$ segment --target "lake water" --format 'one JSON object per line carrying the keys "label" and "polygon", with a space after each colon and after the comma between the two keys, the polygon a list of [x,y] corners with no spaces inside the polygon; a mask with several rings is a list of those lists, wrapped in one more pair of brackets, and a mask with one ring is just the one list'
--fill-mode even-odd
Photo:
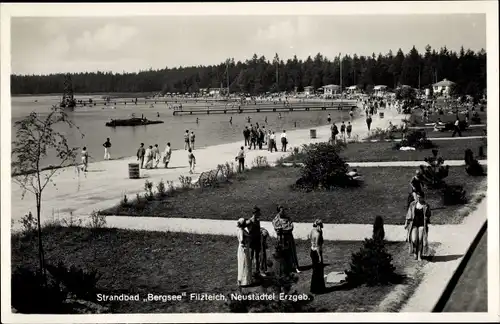
{"label": "lake water", "polygon": [[[167,142],[171,142],[173,149],[184,149],[183,137],[185,130],[194,131],[196,137],[195,148],[203,147],[242,140],[242,133],[244,126],[248,125],[246,118],[251,116],[251,123],[258,123],[266,126],[266,129],[273,129],[278,135],[284,128],[288,131],[327,124],[326,117],[329,113],[334,121],[348,120],[349,116],[347,110],[307,111],[281,112],[282,118],[278,118],[278,113],[209,114],[173,116],[172,111],[164,102],[158,102],[152,109],[149,104],[139,101],[138,105],[128,104],[118,104],[114,110],[109,106],[100,105],[89,107],[76,107],[74,112],[69,112],[70,119],[79,127],[81,132],[85,135],[83,139],[78,131],[64,129],[70,146],[81,148],[85,145],[91,157],[90,162],[103,160],[103,144],[108,136],[112,142],[111,157],[115,158],[134,156],[141,142],[147,145],[159,144],[160,150],[163,150]],[[34,111],[44,116],[50,111],[50,107],[59,103],[61,96],[25,96],[12,98],[12,141],[16,140],[14,123]],[[148,119],[165,121],[161,124],[134,127],[106,127],[105,123],[113,119],[121,119],[130,118],[133,112],[137,118],[143,115]],[[58,163],[57,159],[53,155],[42,161],[45,166]],[[92,98],[100,98],[100,96],[77,96],[78,100]],[[232,125],[228,120],[232,116]],[[264,123],[266,116],[268,124]],[[156,113],[160,113],[159,119]],[[199,123],[195,123],[198,117]]]}

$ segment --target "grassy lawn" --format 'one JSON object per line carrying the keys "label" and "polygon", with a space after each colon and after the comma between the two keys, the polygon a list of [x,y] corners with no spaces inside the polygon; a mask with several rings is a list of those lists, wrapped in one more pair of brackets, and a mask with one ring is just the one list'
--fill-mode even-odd
{"label": "grassy lawn", "polygon": [[[452,137],[453,133],[452,131],[440,132],[433,131],[433,129],[427,128],[422,128],[426,133],[428,138]],[[486,127],[471,127],[473,128],[469,128],[464,131],[462,131],[462,135],[463,137],[474,136],[484,136],[484,130],[486,130]],[[402,138],[402,133],[400,132],[393,132],[394,137],[397,138]],[[416,129],[412,129],[409,131],[418,130]],[[456,134],[455,137],[458,137],[458,134]]]}
{"label": "grassy lawn", "polygon": [[[241,217],[248,217],[252,207],[257,204],[262,211],[262,220],[269,221],[275,216],[277,204],[282,204],[286,206],[292,219],[297,222],[311,222],[320,217],[326,223],[351,223],[364,224],[371,223],[376,215],[383,215],[385,224],[403,224],[409,187],[409,182],[415,171],[415,167],[358,168],[364,179],[362,188],[349,188],[332,191],[316,191],[308,193],[292,190],[291,186],[299,177],[299,168],[287,167],[279,168],[256,169],[250,170],[242,177],[233,180],[233,184],[221,184],[218,188],[201,190],[197,189],[179,192],[165,199],[148,202],[145,209],[139,210],[135,208],[117,206],[101,212],[108,215],[126,215],[164,217],[223,219],[237,219]],[[455,212],[462,206],[443,206],[440,193],[426,190],[428,200],[433,210],[432,223],[437,224],[449,224],[461,222],[461,216]],[[450,173],[446,183],[463,185],[469,195],[474,192],[484,178],[474,178],[467,175],[463,167],[450,167]]]}
{"label": "grassy lawn", "polygon": [[[423,126],[427,123],[431,123],[435,122],[440,118],[443,123],[450,122],[454,122],[456,119],[456,114],[450,114],[446,113],[442,115],[437,114],[433,114],[429,115],[428,121],[423,122],[422,115],[423,111],[420,109],[416,109],[410,118],[410,122],[415,126]],[[487,124],[487,114],[486,109],[482,113],[477,107],[476,111],[481,119],[481,124]],[[459,118],[462,120],[465,120],[465,114],[459,114]],[[472,110],[471,115],[472,117]]]}
{"label": "grassy lawn", "polygon": [[[74,265],[87,270],[95,267],[103,275],[98,282],[98,290],[108,294],[140,294],[142,298],[149,294],[175,294],[186,292],[188,297],[179,302],[116,302],[104,305],[111,307],[112,312],[121,313],[165,313],[206,312],[228,312],[228,307],[224,305],[224,301],[189,301],[189,293],[225,293],[236,292],[237,264],[237,237],[188,234],[184,233],[146,232],[109,229],[102,229],[94,236],[89,229],[49,227],[45,230],[44,243],[46,259],[49,263],[64,262],[66,266]],[[396,286],[383,286],[374,288],[362,287],[346,290],[339,290],[316,296],[311,305],[316,311],[341,312],[368,311],[379,303]],[[328,241],[324,243],[325,273],[348,269],[351,255],[362,246],[362,242],[348,242]],[[12,239],[12,266],[25,265],[37,269],[37,258],[36,237],[28,241],[15,235]],[[406,267],[417,266],[416,262],[409,256],[405,243],[388,243],[387,249],[393,256],[393,261],[398,273],[403,274]],[[301,266],[310,265],[309,250],[309,242],[297,241],[297,250]],[[309,293],[311,270],[304,270],[299,275],[299,281],[296,287],[300,292]],[[402,284],[410,286],[415,284],[411,278]]]}
{"label": "grassy lawn", "polygon": [[[387,142],[366,142],[362,143],[348,143],[346,148],[339,154],[348,161],[357,162],[403,161],[424,161],[424,158],[432,155],[431,149],[410,151],[401,151],[393,149],[395,143]],[[441,156],[446,160],[464,160],[464,152],[467,148],[471,148],[477,159],[478,149],[484,140],[480,139],[465,139],[454,141],[450,140],[438,141],[433,141]],[[303,159],[302,153],[295,155],[291,155],[285,158],[285,162],[301,162]],[[488,153],[485,147],[484,154]]]}

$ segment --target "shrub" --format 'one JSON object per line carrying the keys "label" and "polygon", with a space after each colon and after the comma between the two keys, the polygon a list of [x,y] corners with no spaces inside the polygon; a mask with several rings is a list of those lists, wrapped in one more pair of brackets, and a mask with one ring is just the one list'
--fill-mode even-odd
{"label": "shrub", "polygon": [[183,189],[188,189],[192,188],[192,177],[186,176],[180,176],[179,178],[180,184],[180,188]]}
{"label": "shrub", "polygon": [[173,181],[171,181],[167,180],[166,183],[167,192],[172,193],[175,189]]}
{"label": "shrub", "polygon": [[278,167],[283,167],[285,162],[285,161],[284,157],[281,157],[277,159],[275,163],[275,166]]}
{"label": "shrub", "polygon": [[147,204],[147,200],[146,199],[142,199],[139,193],[137,193],[135,203],[130,206],[133,207],[139,212],[142,211],[146,208]]}
{"label": "shrub", "polygon": [[153,200],[154,196],[153,191],[153,183],[147,180],[145,182],[144,188],[146,192],[145,197],[148,201],[149,201]]}
{"label": "shrub", "polygon": [[106,218],[106,216],[102,214],[98,211],[92,211],[90,215],[89,214],[89,219],[88,226],[92,229],[99,229],[105,227],[106,223],[107,223]]}
{"label": "shrub", "polygon": [[125,193],[123,198],[120,202],[120,207],[125,208],[129,207],[129,202],[126,194]]}
{"label": "shrub", "polygon": [[86,271],[80,269],[73,265],[69,269],[60,261],[57,266],[49,264],[46,266],[49,273],[53,276],[54,280],[58,285],[62,284],[66,290],[68,292],[80,299],[91,301],[96,301],[96,296],[98,291],[97,284],[102,275],[96,270]]}
{"label": "shrub", "polygon": [[413,147],[420,150],[426,149],[430,149],[436,147],[434,143],[428,139],[424,130],[415,130],[409,132],[406,137],[399,142],[395,144],[394,148],[399,150],[402,147]]}
{"label": "shrub", "polygon": [[262,156],[257,156],[252,163],[252,166],[255,168],[266,168],[270,167],[270,166],[266,157]]}
{"label": "shrub", "polygon": [[444,205],[458,205],[467,203],[466,192],[463,187],[464,186],[458,185],[448,185],[446,186],[445,186],[442,192],[443,202]]}
{"label": "shrub", "polygon": [[449,166],[444,166],[444,159],[438,156],[438,150],[434,149],[432,152],[433,156],[425,158],[424,160],[428,165],[421,165],[420,168],[422,172],[422,177],[424,184],[432,188],[436,189],[444,187],[445,183],[444,179],[448,176],[449,172]]}
{"label": "shrub", "polygon": [[162,179],[157,185],[157,194],[158,198],[164,198],[167,194],[167,192],[165,184]]}
{"label": "shrub", "polygon": [[19,221],[20,224],[21,222],[22,227],[22,231],[23,235],[28,235],[36,232],[38,225],[37,219],[32,215],[31,210],[30,212],[22,217]]}
{"label": "shrub", "polygon": [[67,313],[69,310],[65,307],[64,302],[66,298],[66,294],[57,284],[52,281],[48,281],[46,286],[42,275],[31,270],[25,267],[18,267],[13,271],[11,281],[11,305],[18,313],[33,314],[56,314]]}
{"label": "shrub", "polygon": [[69,227],[78,227],[82,225],[82,219],[75,219],[73,215],[73,212],[70,212],[70,214],[69,218],[63,218],[61,221],[64,226]]}
{"label": "shrub", "polygon": [[331,189],[335,187],[344,187],[356,185],[358,182],[353,182],[350,177],[347,176],[348,166],[342,158],[338,155],[339,147],[340,146],[327,143],[319,143],[309,146],[305,151],[304,165],[301,169],[301,176],[296,182],[295,187],[299,189],[311,190],[319,188],[324,189]]}
{"label": "shrub", "polygon": [[354,287],[366,284],[368,286],[384,285],[395,282],[398,277],[395,272],[395,268],[392,262],[392,256],[385,250],[385,241],[378,238],[376,239],[373,238],[365,239],[363,246],[360,251],[352,254],[352,258],[350,264],[350,270],[346,270],[346,280],[349,285]]}
{"label": "shrub", "polygon": [[388,140],[392,140],[396,137],[395,136],[394,134],[395,130],[390,130],[386,129],[376,128],[376,129],[372,131],[370,135],[367,139],[370,140],[377,140],[381,141]]}

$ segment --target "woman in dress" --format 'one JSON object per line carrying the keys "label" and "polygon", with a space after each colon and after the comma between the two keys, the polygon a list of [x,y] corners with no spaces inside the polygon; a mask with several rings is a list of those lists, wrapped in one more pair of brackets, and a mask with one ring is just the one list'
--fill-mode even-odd
{"label": "woman in dress", "polygon": [[407,231],[407,240],[409,243],[409,251],[415,255],[415,259],[422,260],[422,256],[427,253],[428,243],[428,226],[430,223],[431,212],[430,207],[425,201],[423,193],[417,193],[417,200],[410,203],[406,217],[405,224],[405,228]]}
{"label": "woman in dress", "polygon": [[294,271],[300,274],[298,260],[294,238],[292,233],[294,228],[292,220],[285,214],[284,207],[280,206],[278,209],[278,213],[274,219],[272,223],[275,230],[277,234],[278,242],[283,252],[284,262],[284,272],[286,273]]}
{"label": "woman in dress", "polygon": [[322,233],[323,224],[321,220],[317,219],[313,224],[313,228],[310,232],[309,237],[311,241],[311,248],[310,255],[312,262],[312,272],[310,289],[311,293],[315,293],[316,294],[324,292],[325,288],[324,274],[323,251],[322,253],[323,241],[323,231]]}
{"label": "woman in dress", "polygon": [[163,160],[165,168],[168,168],[168,165],[170,161],[172,152],[171,147],[171,146],[170,142],[168,142],[163,154]]}
{"label": "woman in dress", "polygon": [[250,241],[250,236],[246,229],[246,221],[244,218],[240,218],[237,223],[238,231],[237,229],[238,247],[237,257],[238,267],[238,286],[246,286],[251,284],[252,276],[251,272],[252,270],[251,258],[249,245]]}

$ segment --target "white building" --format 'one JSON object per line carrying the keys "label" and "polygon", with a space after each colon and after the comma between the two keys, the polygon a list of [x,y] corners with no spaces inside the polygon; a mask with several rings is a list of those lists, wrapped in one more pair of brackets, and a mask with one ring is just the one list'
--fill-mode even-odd
{"label": "white building", "polygon": [[451,89],[455,84],[455,83],[446,79],[443,79],[443,80],[434,84],[433,85],[433,92],[437,94],[445,95],[449,95],[451,91]]}
{"label": "white building", "polygon": [[314,87],[310,86],[306,86],[305,88],[304,86],[304,94],[307,95],[313,95],[314,93]]}
{"label": "white building", "polygon": [[359,92],[359,89],[357,85],[355,85],[347,87],[348,92],[352,93],[356,93]]}
{"label": "white building", "polygon": [[340,86],[338,85],[331,84],[323,86],[324,94],[326,96],[331,96],[340,92]]}

